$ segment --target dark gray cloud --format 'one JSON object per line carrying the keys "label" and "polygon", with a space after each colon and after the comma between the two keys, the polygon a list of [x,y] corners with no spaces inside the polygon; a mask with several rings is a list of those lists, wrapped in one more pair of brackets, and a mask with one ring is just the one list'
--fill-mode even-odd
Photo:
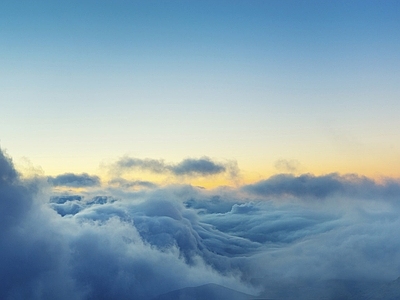
{"label": "dark gray cloud", "polygon": [[310,197],[323,198],[333,194],[342,192],[345,188],[344,184],[339,175],[333,174],[322,176],[315,176],[308,174],[297,176],[285,174],[272,176],[268,179],[244,187],[245,190],[263,196],[281,196],[288,195],[302,197]]}
{"label": "dark gray cloud", "polygon": [[194,174],[205,175],[211,175],[225,172],[226,168],[223,165],[215,163],[208,158],[202,158],[200,159],[186,159],[176,165],[170,167],[172,172],[177,175],[190,175]]}
{"label": "dark gray cloud", "polygon": [[229,164],[218,163],[213,161],[207,157],[203,157],[199,159],[186,159],[177,164],[166,164],[163,160],[131,158],[129,157],[123,157],[110,168],[116,173],[121,173],[137,169],[158,173],[170,173],[177,176],[206,176],[224,173],[229,169],[230,170]]}
{"label": "dark gray cloud", "polygon": [[[400,276],[400,187],[398,180],[388,180],[378,183],[363,176],[330,174],[323,176],[303,175],[299,176],[281,175],[238,189],[203,190],[187,185],[133,189],[123,194],[124,182],[114,184],[112,188],[105,187],[91,188],[81,194],[48,194],[47,180],[23,181],[13,167],[11,160],[0,151],[0,285],[0,299],[138,299],[149,300],[172,291],[212,283],[251,294],[261,293],[260,298],[289,298],[295,296],[300,299],[341,298],[340,290],[346,291],[349,299],[368,299],[359,289],[370,292],[371,299],[380,299],[364,285],[387,289],[382,294],[399,296],[389,288],[389,282]],[[311,198],[325,201],[307,201]]]}
{"label": "dark gray cloud", "polygon": [[286,174],[276,175],[264,180],[243,187],[243,190],[261,196],[292,196],[300,198],[307,198],[322,199],[333,196],[343,196],[369,198],[396,198],[400,193],[400,186],[399,182],[392,180],[386,180],[382,183],[378,183],[366,177],[353,174],[343,175],[333,173],[328,175],[316,176],[309,174],[305,174],[297,176]]}
{"label": "dark gray cloud", "polygon": [[64,173],[66,174],[62,174],[55,177],[48,177],[48,180],[52,185],[57,186],[78,187],[86,187],[99,186],[100,184],[100,179],[99,177],[94,175],[90,175],[86,173],[79,174],[69,173]]}

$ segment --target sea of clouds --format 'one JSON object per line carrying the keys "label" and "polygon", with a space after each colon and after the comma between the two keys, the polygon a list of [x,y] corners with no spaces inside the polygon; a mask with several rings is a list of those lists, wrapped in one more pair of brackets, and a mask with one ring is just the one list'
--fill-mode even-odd
{"label": "sea of clouds", "polygon": [[388,178],[379,182],[357,175],[330,174],[322,176],[280,174],[252,184],[235,187],[222,187],[210,190],[188,185],[174,185],[160,186],[151,182],[137,180],[131,181],[120,177],[122,171],[132,168],[150,169],[155,172],[167,172],[176,175],[204,176],[224,172],[233,173],[232,164],[219,164],[208,158],[188,159],[174,165],[161,161],[124,158],[112,166],[115,178],[104,184],[96,175],[67,173],[54,177],[35,176],[28,178],[21,177],[15,169],[11,160],[4,152],[0,152],[0,299],[150,299],[173,290],[213,283],[252,295],[268,295],[268,284],[279,282],[303,282],[321,280],[357,280],[376,281],[395,280],[400,274],[400,181]]}

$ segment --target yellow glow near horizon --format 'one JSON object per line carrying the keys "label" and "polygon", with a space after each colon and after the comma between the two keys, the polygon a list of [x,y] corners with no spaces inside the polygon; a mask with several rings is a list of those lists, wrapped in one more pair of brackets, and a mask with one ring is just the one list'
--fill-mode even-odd
{"label": "yellow glow near horizon", "polygon": [[[332,155],[330,159],[315,157],[301,160],[298,160],[297,170],[287,170],[277,168],[275,164],[279,160],[265,159],[263,163],[255,161],[247,161],[239,165],[240,171],[237,178],[230,178],[227,174],[223,174],[208,176],[193,176],[179,177],[168,174],[157,174],[135,170],[121,176],[127,179],[136,180],[144,180],[163,185],[168,184],[182,183],[209,188],[226,185],[231,186],[246,184],[269,178],[269,177],[279,173],[292,173],[296,175],[307,173],[318,175],[322,175],[332,173],[347,174],[352,173],[372,178],[377,180],[384,177],[400,178],[400,158],[392,154],[380,157],[376,153],[374,155],[370,153],[356,157],[342,158]],[[109,174],[106,168],[101,166],[104,162],[97,162],[83,158],[65,160],[66,166],[51,158],[46,160],[47,163],[40,165],[36,161],[20,157],[13,160],[19,172],[25,175],[36,173],[40,173],[45,176],[55,176],[66,173],[73,173],[77,174],[86,173],[99,176],[105,184],[114,176]]]}

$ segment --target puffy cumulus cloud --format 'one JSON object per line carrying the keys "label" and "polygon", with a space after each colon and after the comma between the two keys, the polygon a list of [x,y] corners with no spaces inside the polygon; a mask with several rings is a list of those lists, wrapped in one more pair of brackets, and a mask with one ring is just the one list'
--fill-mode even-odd
{"label": "puffy cumulus cloud", "polygon": [[[341,182],[350,192],[346,195],[342,192],[343,202],[338,201],[335,193],[324,195],[326,205],[316,206],[306,198],[298,198],[293,201],[265,200],[250,195],[244,196],[235,189],[206,191],[188,186],[173,186],[137,193],[128,201],[119,200],[101,205],[85,205],[84,209],[75,214],[73,218],[77,220],[91,220],[97,222],[105,222],[114,217],[134,225],[140,237],[148,244],[163,252],[173,248],[177,250],[181,259],[191,266],[198,258],[222,275],[237,274],[243,281],[252,282],[258,277],[286,279],[288,277],[307,279],[369,279],[377,280],[395,278],[400,274],[400,264],[393,265],[392,260],[397,258],[398,239],[390,234],[398,224],[396,196],[400,201],[400,193],[396,192],[395,181],[380,185],[369,179],[352,175],[340,177]],[[361,196],[373,190],[373,194],[360,200],[358,193],[363,188],[367,189]],[[376,253],[384,253],[384,249],[391,249],[386,255],[372,255]],[[387,234],[381,235],[380,230]]]}
{"label": "puffy cumulus cloud", "polygon": [[34,195],[37,190],[30,184],[23,184],[13,166],[11,160],[0,151],[0,265],[0,299],[62,299],[71,298],[81,299],[81,291],[76,287],[72,278],[68,276],[69,271],[65,261],[67,253],[64,243],[51,223],[56,214],[41,203],[35,202]]}
{"label": "puffy cumulus cloud", "polygon": [[177,164],[169,164],[164,162],[164,160],[147,159],[143,159],[127,157],[123,157],[110,167],[113,172],[118,174],[137,169],[157,173],[170,173],[176,176],[206,176],[220,174],[228,171],[233,174],[236,170],[233,167],[232,163],[219,163],[212,161],[209,157],[204,157],[197,159],[188,158]]}
{"label": "puffy cumulus cloud", "polygon": [[[226,266],[224,274],[206,261],[202,251],[202,240],[196,233],[196,214],[186,208],[178,199],[175,192],[163,192],[153,193],[138,201],[126,200],[117,200],[110,196],[85,197],[78,195],[53,196],[45,203],[39,186],[47,182],[23,182],[13,167],[11,160],[0,151],[0,264],[0,299],[151,299],[157,295],[188,286],[197,286],[212,282],[221,285],[249,292],[253,289],[241,283],[237,275]],[[214,255],[208,250],[210,256]]]}
{"label": "puffy cumulus cloud", "polygon": [[69,173],[64,173],[66,174],[62,174],[55,177],[48,177],[48,180],[52,185],[57,186],[78,187],[86,187],[99,186],[101,182],[99,177],[94,175],[90,175],[86,173],[79,174]]}
{"label": "puffy cumulus cloud", "polygon": [[[28,191],[24,188],[18,188],[13,185],[18,181],[18,175],[14,168],[12,167],[11,160],[7,157],[0,151],[0,182],[1,196],[3,201],[0,202],[0,211],[2,214],[2,218],[0,218],[0,230],[4,230],[14,223],[19,221],[19,219],[23,216],[30,204]],[[8,214],[4,212],[10,212]]]}
{"label": "puffy cumulus cloud", "polygon": [[[194,286],[198,295],[204,295],[203,285],[212,283],[250,294],[260,293],[257,298],[303,299],[381,299],[383,294],[394,299],[399,299],[400,281],[394,281],[400,274],[400,205],[399,181],[389,180],[379,184],[372,180],[361,176],[332,174],[323,176],[304,175],[300,176],[280,175],[239,189],[225,188],[206,190],[186,185],[133,189],[122,181],[110,187],[103,186],[76,194],[43,194],[41,187],[47,180],[26,182],[19,177],[10,159],[0,152],[0,285],[0,299],[145,299],[169,299],[169,295],[185,295],[175,291]],[[281,195],[292,195],[283,201]],[[311,198],[325,201],[308,201]]]}

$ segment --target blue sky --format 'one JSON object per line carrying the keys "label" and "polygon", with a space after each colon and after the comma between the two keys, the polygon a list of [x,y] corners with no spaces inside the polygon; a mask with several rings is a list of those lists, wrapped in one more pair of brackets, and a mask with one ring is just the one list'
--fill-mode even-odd
{"label": "blue sky", "polygon": [[399,100],[399,4],[395,1],[337,1],[333,2],[303,1],[67,1],[63,2],[39,1],[4,1],[0,4],[1,72],[1,100],[3,117],[0,125],[1,143],[16,159],[26,157],[49,173],[96,171],[101,161],[113,161],[126,154],[142,158],[165,159],[176,162],[186,158],[207,156],[217,159],[234,160],[253,177],[269,175],[277,171],[273,166],[279,159],[297,161],[304,172],[322,173],[337,172],[353,172],[376,176],[398,176],[399,158]]}

